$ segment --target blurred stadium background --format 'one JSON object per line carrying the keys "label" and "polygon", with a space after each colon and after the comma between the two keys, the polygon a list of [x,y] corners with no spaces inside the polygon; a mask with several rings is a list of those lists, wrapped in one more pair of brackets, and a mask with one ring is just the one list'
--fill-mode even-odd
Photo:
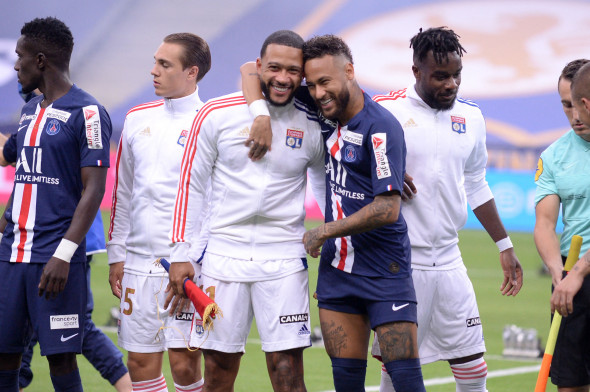
{"label": "blurred stadium background", "polygon": [[[405,0],[392,1],[372,0],[300,0],[296,2],[261,0],[222,0],[213,2],[201,0],[104,0],[97,2],[70,0],[51,1],[22,0],[3,3],[0,30],[0,132],[9,133],[16,129],[22,103],[16,92],[15,59],[14,48],[24,22],[38,16],[56,16],[65,21],[74,32],[75,46],[71,65],[72,77],[77,85],[93,94],[109,111],[114,127],[112,143],[116,146],[127,110],[137,104],[156,99],[151,82],[150,70],[153,63],[153,54],[164,36],[172,32],[189,31],[201,35],[210,43],[213,57],[213,68],[200,84],[200,95],[205,100],[239,89],[239,65],[257,57],[262,42],[269,33],[279,29],[293,29],[305,37],[328,33],[340,35],[350,44],[355,60],[357,77],[362,87],[372,95],[409,86],[412,81],[409,39],[422,27],[445,25],[451,27],[461,36],[463,46],[467,49],[460,95],[476,101],[483,110],[488,126],[489,178],[502,217],[510,230],[531,231],[534,220],[533,196],[534,192],[533,172],[540,152],[569,128],[561,109],[556,89],[558,75],[564,65],[573,59],[590,56],[590,30],[581,28],[590,22],[590,0],[493,0],[459,1]],[[13,170],[5,168],[0,174],[0,202],[6,199],[11,189]],[[476,229],[479,225],[472,214],[466,227]],[[108,190],[103,206],[108,208],[111,194]],[[311,216],[316,215],[310,199]]]}

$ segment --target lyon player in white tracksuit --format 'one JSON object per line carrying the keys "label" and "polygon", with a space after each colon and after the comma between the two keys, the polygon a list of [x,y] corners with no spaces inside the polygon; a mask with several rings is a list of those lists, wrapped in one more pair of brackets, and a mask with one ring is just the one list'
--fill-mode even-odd
{"label": "lyon player in white tracksuit", "polygon": [[269,105],[273,132],[272,151],[258,162],[252,162],[243,151],[253,119],[242,95],[237,93],[209,101],[199,112],[185,151],[174,217],[172,262],[184,261],[194,245],[189,241],[198,223],[199,213],[205,204],[207,181],[211,178],[210,236],[202,264],[203,290],[213,297],[222,310],[224,317],[215,319],[215,328],[209,333],[195,331],[191,337],[191,344],[206,349],[229,353],[243,352],[253,316],[257,318],[257,325],[265,353],[310,346],[308,286],[307,264],[302,242],[305,212],[304,203],[308,172],[314,192],[323,212],[325,188],[324,156],[320,127],[314,112],[296,99],[282,107]]}

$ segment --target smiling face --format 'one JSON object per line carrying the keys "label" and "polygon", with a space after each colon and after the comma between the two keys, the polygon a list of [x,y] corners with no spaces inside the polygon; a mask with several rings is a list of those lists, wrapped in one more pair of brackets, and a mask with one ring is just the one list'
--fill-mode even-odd
{"label": "smiling face", "polygon": [[18,81],[22,86],[22,92],[28,94],[40,86],[41,74],[38,64],[37,57],[37,53],[29,42],[28,44],[26,37],[21,36],[17,42],[15,51],[17,55],[17,59],[14,66],[15,71],[17,71],[17,77]]}
{"label": "smiling face", "polygon": [[574,132],[585,140],[590,142],[590,127],[586,126],[580,119],[579,112],[573,107],[571,92],[571,81],[565,78],[561,78],[558,84],[558,88],[563,110]]}
{"label": "smiling face", "polygon": [[155,94],[162,97],[174,99],[184,97],[193,93],[196,89],[196,80],[199,68],[195,66],[184,68],[181,59],[184,53],[184,47],[178,44],[163,42],[154,55],[155,63],[151,73],[155,90]]}
{"label": "smiling face", "polygon": [[276,44],[269,44],[267,47],[263,57],[257,59],[257,70],[260,80],[262,90],[266,98],[272,105],[279,106],[283,106],[289,103],[292,99],[297,88],[301,85],[303,65],[303,57],[302,50],[288,46]]}
{"label": "smiling face", "polygon": [[458,53],[452,52],[448,52],[448,59],[444,59],[440,64],[436,62],[432,51],[429,51],[426,57],[421,62],[417,62],[411,67],[416,80],[416,90],[418,94],[431,108],[439,110],[447,110],[453,107],[461,81],[462,61]]}
{"label": "smiling face", "polygon": [[307,60],[305,64],[305,70],[306,80],[310,94],[314,99],[318,107],[326,118],[339,121],[341,123],[346,123],[348,118],[346,114],[350,101],[350,97],[349,82],[354,78],[354,73],[352,69],[352,65],[339,56],[324,55],[324,56]]}

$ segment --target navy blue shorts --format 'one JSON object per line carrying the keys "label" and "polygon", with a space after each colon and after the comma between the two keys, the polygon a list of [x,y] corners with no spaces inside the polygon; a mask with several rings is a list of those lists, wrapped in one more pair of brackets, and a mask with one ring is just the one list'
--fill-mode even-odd
{"label": "navy blue shorts", "polygon": [[570,387],[581,386],[590,384],[590,277],[586,277],[580,290],[574,298],[573,303],[574,310],[572,314],[562,319],[557,339],[550,371],[551,379],[552,383],[560,387]]}
{"label": "navy blue shorts", "polygon": [[351,274],[337,269],[326,263],[320,263],[317,286],[318,307],[344,313],[359,314],[364,314],[368,315],[370,323],[372,329],[387,323],[405,321],[417,323],[416,297],[411,274],[406,277],[392,279],[392,278],[369,277]]}
{"label": "navy blue shorts", "polygon": [[71,263],[67,283],[63,292],[53,299],[47,299],[38,295],[38,287],[45,264],[37,263],[18,263],[0,262],[0,335],[0,353],[23,353],[28,345],[32,335],[33,331],[37,334],[42,356],[63,353],[81,353],[85,318],[87,292],[86,267],[85,263]]}

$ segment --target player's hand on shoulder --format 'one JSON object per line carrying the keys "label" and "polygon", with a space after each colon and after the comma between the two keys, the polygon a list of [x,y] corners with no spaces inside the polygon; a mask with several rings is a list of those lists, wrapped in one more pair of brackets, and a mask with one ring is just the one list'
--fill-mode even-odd
{"label": "player's hand on shoulder", "polygon": [[250,148],[248,156],[252,161],[257,161],[263,158],[267,151],[271,151],[272,137],[272,133],[270,117],[271,116],[259,115],[253,121],[248,138],[244,144]]}
{"label": "player's hand on shoulder", "polygon": [[500,253],[500,261],[504,277],[503,282],[500,288],[502,295],[516,296],[521,289],[523,284],[523,272],[522,267],[514,251],[514,248],[509,248]]}
{"label": "player's hand on shoulder", "polygon": [[124,273],[124,263],[122,260],[121,262],[113,263],[109,265],[109,282],[113,295],[120,299],[122,294],[122,281]]}
{"label": "player's hand on shoulder", "polygon": [[408,174],[409,173],[405,173],[404,176],[404,186],[403,191],[401,197],[403,201],[406,201],[412,199],[417,192],[417,188],[413,182],[413,177]]}
{"label": "player's hand on shoulder", "polygon": [[55,257],[52,257],[45,266],[43,270],[38,288],[39,288],[39,296],[45,295],[45,299],[54,298],[65,289],[69,273],[70,263]]}

